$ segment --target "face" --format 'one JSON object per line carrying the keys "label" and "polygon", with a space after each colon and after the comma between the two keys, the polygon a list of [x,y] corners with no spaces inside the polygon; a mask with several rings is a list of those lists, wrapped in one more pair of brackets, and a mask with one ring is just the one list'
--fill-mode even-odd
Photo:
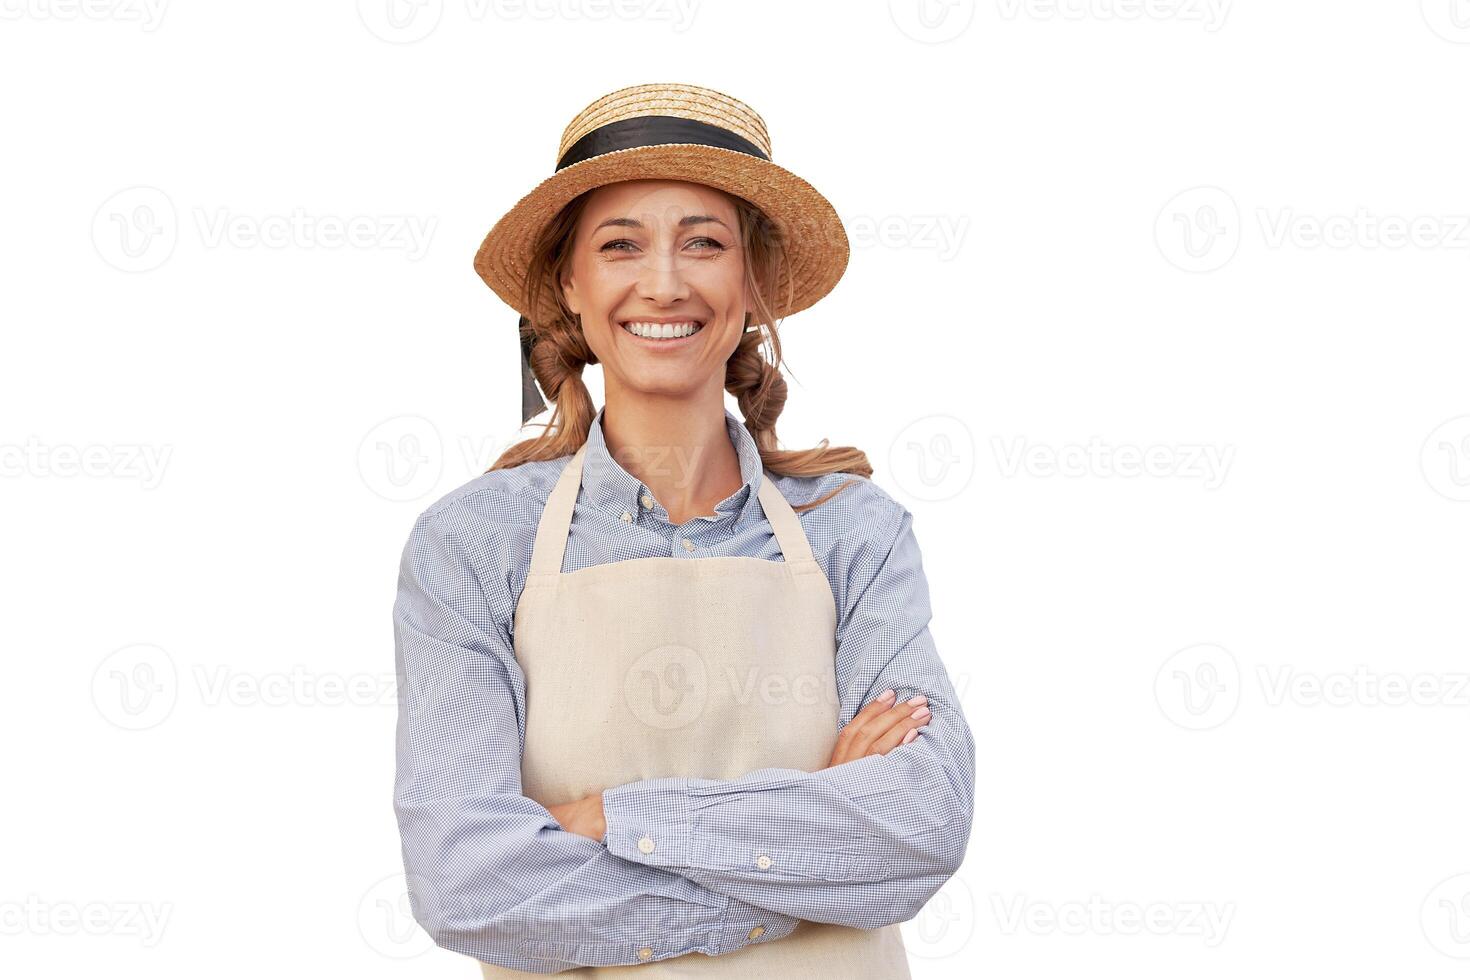
{"label": "face", "polygon": [[[605,185],[592,191],[576,228],[563,289],[568,306],[579,315],[586,340],[604,368],[606,383],[648,393],[677,397],[708,389],[723,390],[726,363],[738,345],[749,305],[736,209],[731,198],[717,188],[682,181],[638,180]],[[658,333],[674,336],[639,336],[658,323]],[[684,337],[691,322],[698,330]]]}

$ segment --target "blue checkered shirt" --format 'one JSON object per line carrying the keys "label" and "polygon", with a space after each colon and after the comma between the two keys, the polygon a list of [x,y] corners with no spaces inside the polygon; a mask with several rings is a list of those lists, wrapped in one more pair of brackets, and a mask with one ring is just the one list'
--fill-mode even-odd
{"label": "blue checkered shirt", "polygon": [[[486,473],[437,500],[418,517],[403,552],[393,613],[398,689],[394,802],[414,917],[439,946],[492,964],[532,973],[555,973],[581,966],[629,965],[698,952],[717,957],[755,941],[778,941],[804,920],[871,929],[911,919],[962,864],[973,815],[974,743],[931,636],[929,595],[909,511],[871,481],[840,473],[812,478],[774,477],[783,496],[795,506],[857,479],[833,499],[798,516],[832,590],[837,610],[835,674],[840,697],[839,732],[860,708],[891,686],[901,700],[925,694],[933,715],[912,743],[816,772],[764,767],[737,779],[655,778],[612,787],[603,793],[607,831],[601,842],[564,830],[543,806],[521,794],[521,757],[525,736],[525,681],[513,651],[513,615],[530,563],[537,525],[552,488],[570,456]],[[763,469],[753,436],[727,409],[726,422],[745,482],[709,514],[676,526],[646,485],[617,464],[604,444],[601,410],[589,431],[582,484],[566,545],[563,572],[636,558],[783,557],[756,495]],[[637,845],[646,835],[660,842],[650,854]]]}

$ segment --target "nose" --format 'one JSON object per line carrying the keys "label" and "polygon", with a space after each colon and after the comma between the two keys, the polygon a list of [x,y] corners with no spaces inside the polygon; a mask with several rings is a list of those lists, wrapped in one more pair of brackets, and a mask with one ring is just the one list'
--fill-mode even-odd
{"label": "nose", "polygon": [[683,275],[682,264],[664,248],[650,251],[642,260],[638,286],[641,298],[651,303],[662,305],[669,305],[687,299],[689,295],[689,287]]}

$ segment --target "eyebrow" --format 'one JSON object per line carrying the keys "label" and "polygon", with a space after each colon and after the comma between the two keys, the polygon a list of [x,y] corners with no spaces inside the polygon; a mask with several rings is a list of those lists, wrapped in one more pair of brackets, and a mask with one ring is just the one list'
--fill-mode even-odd
{"label": "eyebrow", "polygon": [[[595,232],[609,226],[628,227],[641,229],[645,226],[637,219],[625,217],[608,218],[594,229]],[[717,223],[729,230],[728,226],[720,219],[711,215],[690,215],[681,219],[678,224],[681,228],[703,223]]]}

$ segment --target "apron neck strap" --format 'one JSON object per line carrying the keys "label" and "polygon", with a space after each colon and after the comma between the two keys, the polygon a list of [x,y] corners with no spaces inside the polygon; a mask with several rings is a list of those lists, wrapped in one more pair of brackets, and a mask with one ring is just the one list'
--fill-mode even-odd
{"label": "apron neck strap", "polygon": [[559,575],[563,564],[564,552],[577,497],[580,490],[582,469],[587,447],[585,441],[564,469],[550,494],[538,526],[529,574],[533,577]]}
{"label": "apron neck strap", "polygon": [[798,517],[788,502],[776,486],[771,471],[763,469],[758,491],[758,497],[766,516],[772,527],[786,562],[805,562],[813,560],[813,554]]}

